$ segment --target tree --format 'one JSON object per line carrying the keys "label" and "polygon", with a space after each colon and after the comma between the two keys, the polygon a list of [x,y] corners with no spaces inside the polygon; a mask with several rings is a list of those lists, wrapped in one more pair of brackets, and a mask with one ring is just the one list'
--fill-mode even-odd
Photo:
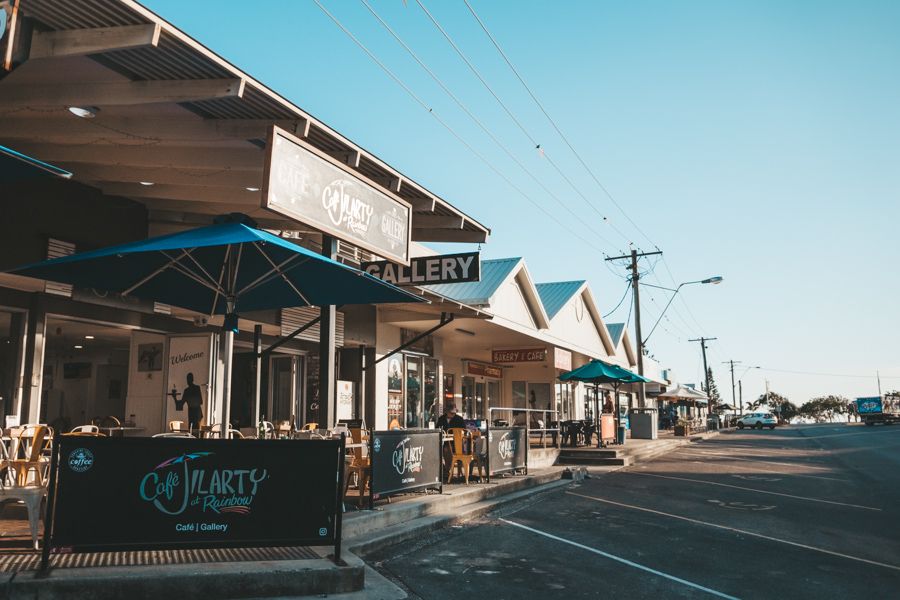
{"label": "tree", "polygon": [[823,422],[827,419],[831,423],[835,414],[844,414],[850,411],[850,401],[845,397],[837,395],[829,395],[814,398],[803,404],[800,408],[800,413],[805,416],[811,417],[817,422]]}
{"label": "tree", "polygon": [[800,409],[785,397],[775,392],[770,391],[767,398],[766,394],[760,395],[758,399],[752,402],[749,407],[751,411],[761,408],[769,409],[778,414],[784,420],[788,421],[800,414]]}
{"label": "tree", "polygon": [[709,398],[710,402],[710,406],[713,407],[721,403],[721,397],[714,379],[712,368],[710,367],[707,372],[708,380],[709,384],[709,388],[706,392]]}

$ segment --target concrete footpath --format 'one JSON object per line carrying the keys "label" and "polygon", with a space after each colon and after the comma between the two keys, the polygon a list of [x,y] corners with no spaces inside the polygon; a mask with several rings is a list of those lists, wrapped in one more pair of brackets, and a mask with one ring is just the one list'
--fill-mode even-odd
{"label": "concrete footpath", "polygon": [[[597,476],[668,452],[677,447],[714,436],[718,431],[689,438],[665,438],[657,440],[628,440],[624,450],[629,459],[626,464],[604,464],[560,465],[529,471],[529,475],[497,476],[489,483],[445,485],[442,493],[418,493],[395,497],[389,502],[381,501],[372,511],[350,508],[344,513],[342,564],[337,566],[327,555],[329,548],[244,549],[231,551],[198,551],[200,560],[186,551],[173,558],[174,552],[109,553],[107,557],[96,555],[71,555],[54,557],[49,574],[37,575],[35,554],[21,555],[19,561],[7,559],[0,564],[1,599],[50,599],[83,597],[101,600],[127,597],[131,600],[155,599],[168,595],[188,596],[201,592],[204,596],[220,598],[271,598],[328,596],[345,600],[361,598],[391,600],[407,597],[405,593],[365,564],[362,558],[375,551],[419,537],[426,533],[479,517],[504,505],[565,486],[588,475]],[[587,457],[601,449],[571,449]]]}

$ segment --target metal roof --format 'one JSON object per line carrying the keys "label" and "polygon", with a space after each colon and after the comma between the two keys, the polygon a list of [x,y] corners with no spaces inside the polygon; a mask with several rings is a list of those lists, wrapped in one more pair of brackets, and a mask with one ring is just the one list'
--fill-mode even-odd
{"label": "metal roof", "polygon": [[471,305],[486,305],[502,283],[506,280],[509,275],[522,261],[521,257],[497,259],[481,261],[481,280],[476,282],[446,284],[431,286],[427,288],[446,297]]}
{"label": "metal roof", "polygon": [[571,298],[581,290],[585,283],[584,279],[579,281],[557,282],[537,283],[536,287],[543,305],[548,315],[551,319],[562,309]]}
{"label": "metal roof", "polygon": [[622,339],[623,335],[625,331],[625,323],[607,323],[606,326],[612,340],[614,347],[618,347]]}
{"label": "metal roof", "polygon": [[[101,189],[108,194],[131,198],[148,206],[152,220],[184,219],[236,211],[250,214],[265,226],[299,229],[303,226],[259,208],[266,130],[275,123],[344,163],[362,177],[410,202],[413,208],[412,236],[415,241],[485,242],[490,232],[486,227],[265,86],[133,0],[21,0],[10,73],[0,72],[0,138],[33,156],[59,164],[74,173],[74,179]],[[70,100],[97,85],[127,87],[127,103],[105,96],[83,103]],[[67,113],[67,105],[100,107],[95,119],[80,119]],[[156,98],[142,99],[132,82],[143,88],[156,85]],[[171,97],[160,96],[160,89],[173,91]],[[156,186],[142,186],[139,181],[152,181]]]}

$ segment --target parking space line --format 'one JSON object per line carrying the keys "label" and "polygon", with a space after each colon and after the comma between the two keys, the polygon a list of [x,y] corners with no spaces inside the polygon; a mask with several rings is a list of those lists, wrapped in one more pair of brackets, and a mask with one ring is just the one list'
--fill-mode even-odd
{"label": "parking space line", "polygon": [[872,507],[822,499],[795,495],[752,488],[703,480],[633,471],[619,471],[620,475],[624,474],[662,478],[730,488],[759,493],[791,498],[806,501],[856,508],[866,510],[882,512],[881,508]]}
{"label": "parking space line", "polygon": [[[735,457],[729,454],[718,452],[711,452],[707,450],[694,449],[692,448],[688,450],[692,452],[697,452],[708,455],[725,457],[737,460],[744,460],[752,462],[771,464],[785,467],[796,466],[814,470],[833,471],[833,468],[816,466],[803,463],[791,463],[739,457]],[[685,451],[685,449],[676,449],[672,453]]]}
{"label": "parking space line", "polygon": [[571,495],[606,504],[649,513],[680,520],[703,526],[724,530],[739,534],[767,540],[838,557],[885,568],[896,571],[900,571],[900,566],[879,562],[818,547],[773,537],[750,531],[694,519],[657,510],[613,501],[568,491],[564,493]]}
{"label": "parking space line", "polygon": [[[763,468],[743,467],[762,472],[773,473],[798,477],[819,479],[847,483],[851,483],[849,480],[840,478],[804,474],[787,471],[773,471],[770,469]],[[720,454],[715,454],[696,451],[692,449],[679,449],[671,453],[686,453],[695,458],[712,455],[725,457],[728,455]],[[735,460],[749,462],[766,462],[770,464],[779,464],[782,466],[794,466],[784,463],[773,463],[770,461],[758,461],[751,459],[736,457],[727,457],[731,460]]]}
{"label": "parking space line", "polygon": [[675,576],[664,573],[632,561],[603,551],[592,547],[588,546],[512,521],[501,518],[499,520],[505,523],[528,531],[559,542],[565,543],[583,550],[588,551],[623,564],[684,585],[721,598],[725,598],[731,600],[739,600],[737,597],[726,594],[680,578]]}

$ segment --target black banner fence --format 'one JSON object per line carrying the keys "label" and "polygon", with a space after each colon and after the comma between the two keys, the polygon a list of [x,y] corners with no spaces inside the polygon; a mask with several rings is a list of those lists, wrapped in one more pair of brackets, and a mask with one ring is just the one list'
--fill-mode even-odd
{"label": "black banner fence", "polygon": [[179,438],[119,438],[76,436],[58,436],[54,442],[42,562],[44,569],[51,553],[294,545],[335,545],[335,562],[340,561],[344,438],[337,440],[203,440]]}
{"label": "black banner fence", "polygon": [[442,490],[442,430],[392,430],[390,431],[374,431],[371,436],[371,494],[370,501],[394,494],[413,490],[434,488]]}
{"label": "black banner fence", "polygon": [[488,474],[491,475],[525,469],[527,472],[528,444],[527,427],[513,426],[515,427],[489,427],[487,431],[488,443]]}

